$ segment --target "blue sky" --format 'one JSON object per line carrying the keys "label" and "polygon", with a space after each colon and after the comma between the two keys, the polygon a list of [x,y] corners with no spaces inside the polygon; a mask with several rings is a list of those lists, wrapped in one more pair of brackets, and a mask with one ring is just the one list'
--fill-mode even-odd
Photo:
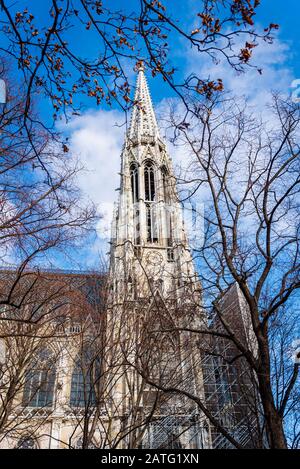
{"label": "blue sky", "polygon": [[[290,95],[292,81],[300,76],[300,57],[299,36],[297,32],[297,10],[300,14],[300,5],[294,0],[290,0],[290,8],[282,15],[282,2],[275,0],[272,4],[272,8],[266,6],[269,2],[263,1],[264,6],[260,10],[257,21],[264,27],[271,22],[280,23],[280,29],[277,34],[277,38],[272,46],[263,43],[260,48],[255,49],[254,62],[263,68],[263,74],[259,75],[256,71],[252,70],[239,76],[223,63],[215,66],[206,58],[198,57],[189,50],[184,49],[181,43],[175,44],[172,54],[175,65],[183,75],[196,71],[215,78],[220,76],[224,79],[226,88],[231,90],[238,95],[246,95],[252,105],[263,112],[264,108],[268,101],[270,92],[276,90]],[[73,152],[78,154],[86,170],[79,181],[84,194],[96,203],[103,218],[99,223],[97,229],[98,234],[86,248],[82,250],[77,258],[78,262],[88,267],[92,267],[97,260],[100,252],[106,253],[109,248],[110,225],[113,201],[117,199],[115,190],[119,185],[119,175],[120,153],[124,136],[124,128],[115,127],[115,123],[120,123],[124,122],[124,117],[117,107],[111,110],[89,107],[82,116],[73,120],[68,127],[71,137],[71,144]],[[152,98],[159,116],[168,98],[174,98],[174,92],[159,78],[153,78],[148,75],[148,82],[150,87]],[[180,166],[184,157],[177,149],[169,145],[170,152],[176,166]],[[178,2],[177,14],[182,13],[188,21],[191,13],[187,8],[182,6],[184,2]],[[195,2],[191,0],[187,3],[194,9]],[[135,75],[131,74],[131,79],[135,80]]]}
{"label": "blue sky", "polygon": [[[270,22],[280,24],[280,29],[278,33],[278,38],[289,46],[289,51],[286,58],[286,64],[293,73],[296,78],[300,76],[300,37],[298,33],[299,27],[300,4],[298,0],[287,0],[284,6],[281,0],[261,0],[261,6],[257,9],[256,22],[263,27],[267,26]],[[163,3],[168,7],[169,4],[170,11],[175,11],[176,17],[180,19],[181,24],[189,25],[193,22],[199,7],[199,2],[195,0],[187,0],[183,2],[178,0],[165,0]],[[79,40],[76,28],[69,34],[73,44],[76,42],[76,48],[79,54],[86,56],[96,56],[98,51],[97,46],[97,42],[92,34],[86,35],[87,42]],[[178,70],[184,74],[188,64],[188,56],[187,51],[181,40],[176,43],[172,43],[171,55],[173,64]],[[32,10],[41,24],[47,19],[47,5],[49,5],[49,1],[31,0],[29,3],[24,0],[15,1],[15,6],[16,10],[21,9],[28,4],[31,12]],[[156,77],[155,79],[149,78],[153,99],[156,103],[162,100],[164,97],[173,95],[172,90],[164,83],[160,77]],[[115,10],[124,8],[124,1],[120,0],[109,1],[105,0],[103,4],[113,6]],[[137,0],[132,0],[126,3],[126,7],[127,12],[131,11],[138,2]],[[85,103],[90,108],[96,107],[92,99]],[[257,52],[258,51],[254,51],[254,59]],[[219,70],[215,70],[217,76]]]}
{"label": "blue sky", "polygon": [[[254,70],[238,75],[222,62],[215,66],[207,57],[196,55],[181,40],[173,43],[170,51],[173,64],[181,76],[186,76],[192,72],[200,73],[203,77],[220,78],[224,79],[225,87],[238,95],[246,95],[250,103],[262,111],[268,100],[268,92],[275,90],[288,94],[292,91],[291,85],[294,80],[300,78],[300,43],[299,28],[300,0],[287,0],[284,8],[281,0],[262,0],[261,5],[257,12],[256,21],[261,28],[268,26],[270,22],[279,24],[280,28],[276,35],[276,39],[272,47],[264,43],[254,49],[253,62],[264,70],[261,76]],[[59,124],[60,128],[70,136],[71,150],[85,168],[79,179],[79,184],[85,196],[95,202],[103,218],[97,228],[98,236],[94,237],[89,244],[76,255],[78,268],[89,268],[97,264],[99,252],[107,252],[108,248],[109,228],[113,202],[116,198],[116,189],[119,185],[119,175],[120,153],[124,136],[124,128],[115,126],[124,122],[124,116],[116,104],[111,110],[105,106],[96,108],[94,100],[85,99],[85,110],[81,117],[76,117],[66,126]],[[182,23],[192,27],[199,3],[195,0],[188,0],[184,2],[177,0],[167,0],[162,2],[173,10]],[[160,77],[147,76],[153,101],[159,115],[169,97],[175,99],[174,93]],[[84,56],[96,57],[98,52],[97,41],[92,35],[86,35],[88,42],[83,42],[79,36],[75,27],[69,38],[75,41],[78,53]],[[31,0],[30,3],[24,0],[16,1],[14,8],[19,11],[29,5],[29,9],[34,13],[41,26],[46,20],[49,1]],[[132,0],[126,3],[121,0],[111,2],[107,0],[103,3],[113,5],[114,9],[121,8],[133,9],[138,0]],[[41,100],[41,111],[46,116],[53,113],[48,100]],[[177,165],[183,157],[176,149],[170,146],[170,153]],[[132,63],[128,67],[131,83],[135,80]],[[57,257],[58,266],[70,266],[69,262],[63,261]]]}

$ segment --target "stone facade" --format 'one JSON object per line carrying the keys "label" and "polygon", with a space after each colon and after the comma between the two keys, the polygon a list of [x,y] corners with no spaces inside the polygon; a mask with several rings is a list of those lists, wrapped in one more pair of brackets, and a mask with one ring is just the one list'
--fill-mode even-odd
{"label": "stone facade", "polygon": [[[112,304],[110,317],[111,329],[124,339],[123,351],[127,365],[119,368],[120,377],[117,386],[121,401],[128,394],[132,400],[131,387],[143,376],[140,385],[152,390],[152,397],[159,388],[184,386],[204,399],[201,367],[194,336],[177,330],[187,327],[200,327],[206,323],[201,310],[201,286],[196,274],[183,221],[181,205],[178,198],[172,164],[165,145],[161,139],[146,80],[143,66],[139,65],[133,112],[121,156],[121,179],[119,199],[115,207],[112,235],[110,274],[112,281]],[[153,411],[153,417],[148,429],[144,429],[139,444],[145,447],[170,447],[178,445],[182,447],[209,447],[209,432],[204,418],[193,407],[192,411],[198,417],[193,421],[190,408],[182,399],[173,397],[163,404],[159,403]],[[134,395],[140,416],[135,418],[147,419],[149,391]],[[150,324],[155,331],[156,339],[148,328]],[[147,367],[143,363],[142,356],[147,356]],[[173,330],[173,334],[167,333],[164,329]],[[128,326],[131,333],[128,341]],[[141,326],[136,330],[136,323]],[[148,386],[153,381],[154,387]]]}
{"label": "stone facade", "polygon": [[[11,332],[9,321],[2,322],[0,337],[1,393],[4,397],[0,406],[0,447],[75,448],[211,448],[221,437],[214,433],[208,421],[195,402],[187,398],[188,393],[198,397],[204,405],[208,405],[216,417],[222,419],[218,398],[223,392],[217,380],[220,373],[210,357],[203,356],[202,348],[224,346],[221,342],[213,344],[189,330],[210,328],[201,307],[201,286],[196,273],[185,229],[171,161],[166,146],[161,138],[143,68],[140,63],[131,120],[121,155],[121,178],[119,198],[115,206],[112,228],[109,275],[32,273],[24,275],[17,294],[27,300],[19,311],[23,318],[34,317],[39,304],[43,313],[35,325],[21,323],[15,334]],[[238,290],[231,290],[224,299],[222,307],[229,311],[227,317],[241,326],[240,333],[250,340],[247,313]],[[14,275],[13,271],[2,276],[4,285],[14,284]],[[235,379],[232,373],[226,371],[227,389]],[[232,299],[238,299],[237,306],[231,307]]]}

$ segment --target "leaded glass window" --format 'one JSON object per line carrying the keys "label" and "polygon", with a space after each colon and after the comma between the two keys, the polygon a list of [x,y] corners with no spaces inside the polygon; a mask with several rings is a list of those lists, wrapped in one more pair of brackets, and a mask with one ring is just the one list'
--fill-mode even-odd
{"label": "leaded glass window", "polygon": [[50,407],[53,405],[56,370],[53,356],[49,350],[45,349],[45,350],[36,355],[33,360],[30,367],[25,374],[25,380],[23,398],[23,405],[31,407]]}
{"label": "leaded glass window", "polygon": [[87,346],[82,352],[77,355],[74,366],[71,383],[70,405],[74,407],[80,407],[95,406],[97,402],[97,389],[99,388],[99,384],[101,373],[101,364],[99,356],[95,355],[93,352],[93,348],[89,349]]}

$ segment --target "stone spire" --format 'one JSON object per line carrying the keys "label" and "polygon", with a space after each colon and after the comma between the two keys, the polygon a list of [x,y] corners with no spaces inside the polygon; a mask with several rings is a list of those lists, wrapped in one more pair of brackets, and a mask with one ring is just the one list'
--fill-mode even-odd
{"label": "stone spire", "polygon": [[139,139],[143,136],[159,137],[159,132],[151,98],[148,86],[144,72],[144,66],[141,61],[138,65],[138,74],[134,101],[135,103],[133,108],[131,120],[128,135],[129,139]]}

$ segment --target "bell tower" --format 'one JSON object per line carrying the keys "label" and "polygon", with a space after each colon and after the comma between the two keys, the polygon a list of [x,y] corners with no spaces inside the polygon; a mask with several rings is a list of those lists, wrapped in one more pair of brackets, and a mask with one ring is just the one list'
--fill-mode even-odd
{"label": "bell tower", "polygon": [[[202,373],[199,367],[199,359],[194,357],[195,347],[191,347],[191,337],[187,334],[178,332],[175,328],[194,327],[202,321],[201,302],[201,287],[196,274],[184,226],[181,204],[178,199],[172,163],[160,134],[142,63],[138,67],[138,73],[132,114],[121,155],[121,165],[119,199],[115,206],[112,229],[110,269],[112,296],[111,333],[115,341],[120,340],[122,344],[121,354],[126,362],[134,364],[133,369],[122,365],[119,369],[120,382],[115,387],[115,392],[122,402],[127,421],[134,394],[136,400],[135,408],[143,409],[144,415],[149,402],[152,387],[147,385],[146,375],[164,385],[170,384],[172,380],[189,379],[188,386],[197,389],[198,395],[202,395]],[[138,397],[137,386],[141,381],[134,369],[137,361],[141,362],[145,381],[141,399]],[[155,424],[147,433],[149,439],[148,447],[157,447],[157,435],[162,433]],[[156,412],[165,418],[177,408],[178,402],[172,398],[170,402],[173,410],[157,408]],[[193,444],[187,442],[186,447],[198,447],[194,440]],[[188,370],[188,377],[183,377],[183,369]],[[207,441],[207,436],[201,435],[201,441]],[[164,329],[172,329],[173,333],[165,333]],[[181,418],[187,413],[181,409]],[[192,367],[191,363],[196,360],[198,364]],[[154,338],[153,327],[157,332]],[[124,396],[128,392],[129,400]],[[170,445],[165,440],[164,445]],[[131,448],[136,443],[130,443]]]}
{"label": "bell tower", "polygon": [[[142,285],[141,281],[145,275],[149,278],[147,282],[153,288],[161,288],[164,295],[179,298],[180,294],[178,287],[183,287],[189,284],[195,289],[197,281],[182,218],[182,210],[178,198],[172,164],[165,145],[160,136],[158,127],[143,67],[140,63],[138,70],[138,74],[132,114],[129,129],[126,136],[121,157],[121,181],[119,199],[115,209],[112,233],[111,267],[115,281],[114,290],[116,294],[125,293],[120,291],[122,282],[132,281],[132,289],[137,298],[148,294],[146,285]],[[145,271],[141,273],[141,263]]]}

